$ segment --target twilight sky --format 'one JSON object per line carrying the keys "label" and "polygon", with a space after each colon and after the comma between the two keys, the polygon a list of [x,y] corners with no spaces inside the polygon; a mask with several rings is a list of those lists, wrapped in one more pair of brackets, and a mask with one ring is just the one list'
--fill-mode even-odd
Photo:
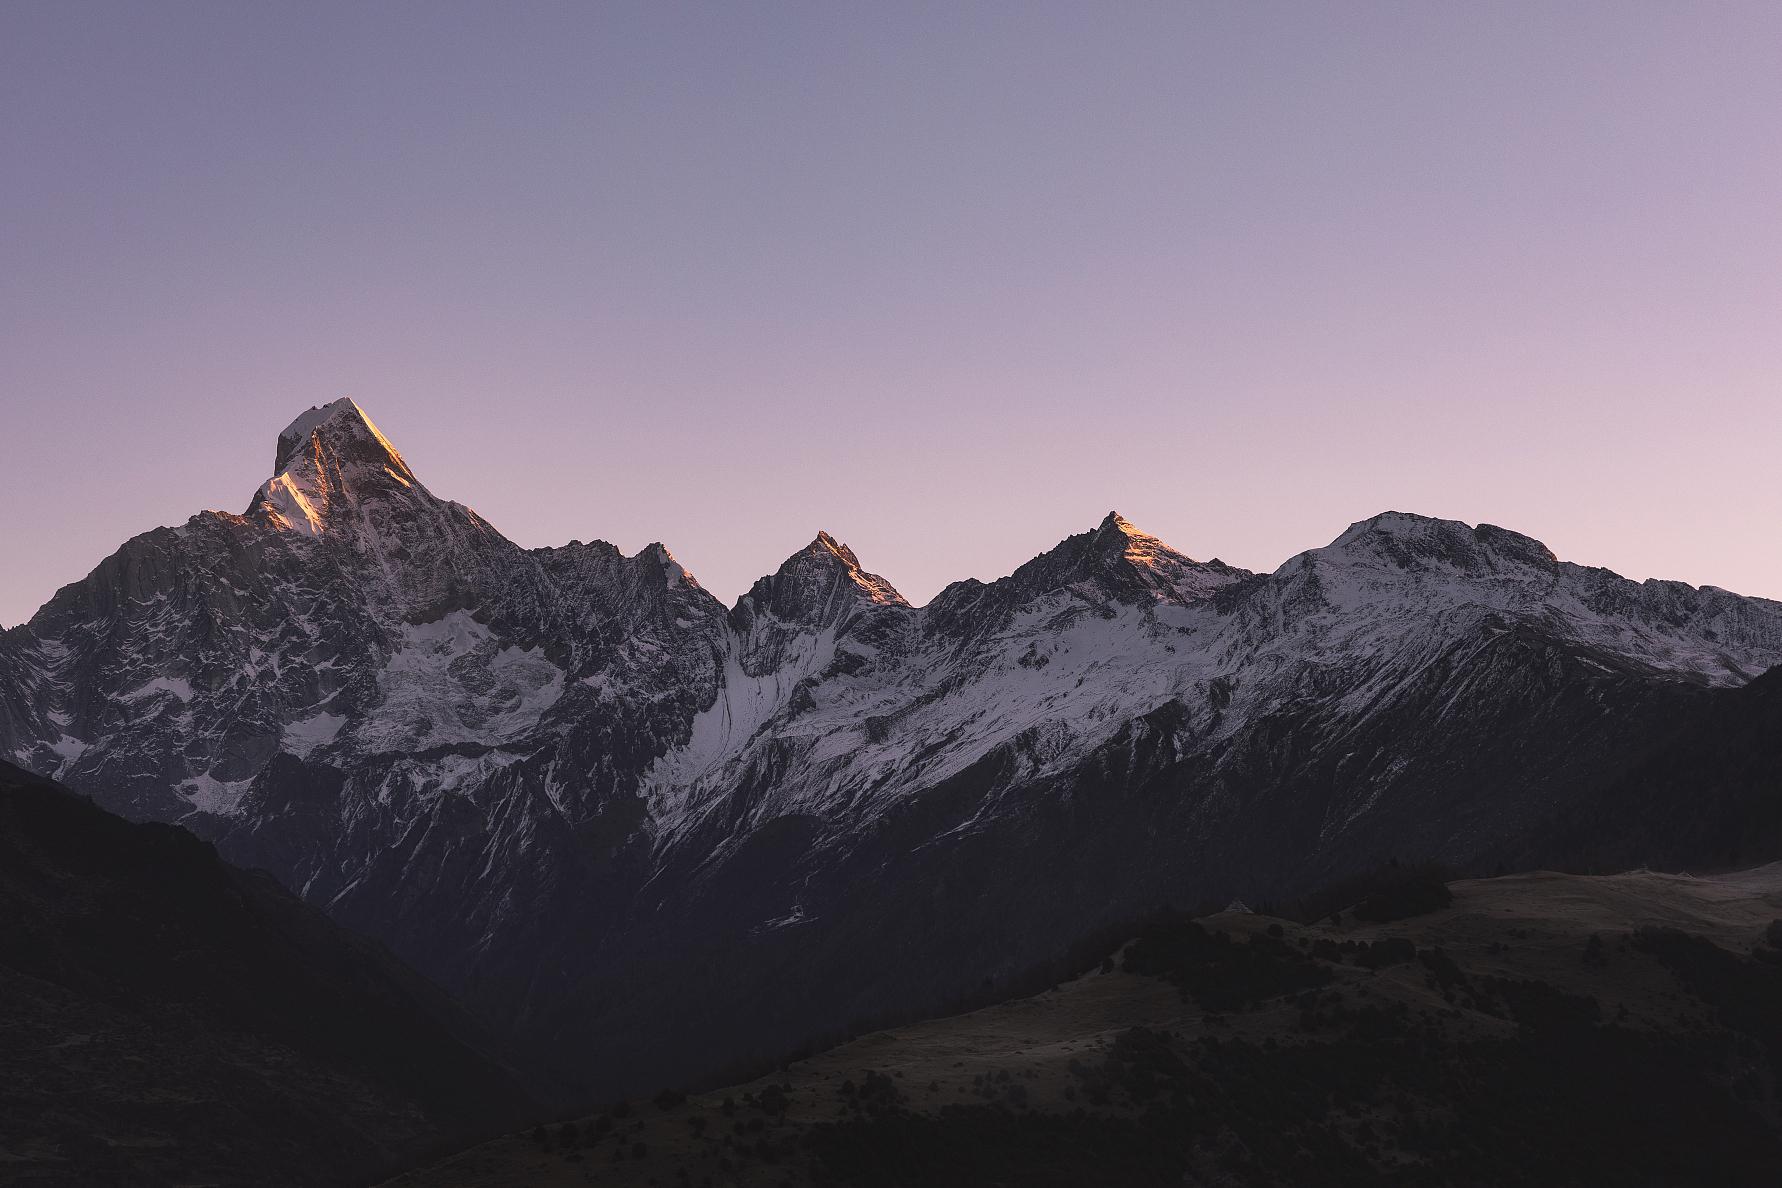
{"label": "twilight sky", "polygon": [[1782,597],[1782,5],[1641,3],[699,4],[87,3],[11,0],[0,11],[0,624],[15,623],[133,534],[212,506],[240,512],[269,473],[277,430],[308,405],[353,395],[435,492],[468,503],[525,546],[604,537],[630,552],[658,538],[726,601],[826,527],[918,603],[956,577],[993,578],[1115,508],[1188,553],[1264,570],[1386,508],[1500,524],[1539,536],[1566,559]]}

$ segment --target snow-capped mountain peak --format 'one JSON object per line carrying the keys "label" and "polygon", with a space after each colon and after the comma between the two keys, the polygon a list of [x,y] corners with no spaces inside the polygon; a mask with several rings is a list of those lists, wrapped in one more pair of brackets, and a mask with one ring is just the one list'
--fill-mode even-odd
{"label": "snow-capped mountain peak", "polygon": [[823,530],[809,544],[789,557],[773,575],[759,579],[737,603],[736,614],[744,623],[764,614],[783,621],[819,625],[832,623],[855,610],[877,606],[908,607],[907,601],[886,579],[863,569],[854,551]]}
{"label": "snow-capped mountain peak", "polygon": [[1198,568],[1222,566],[1221,562],[1202,563],[1193,560],[1156,537],[1142,531],[1117,512],[1111,511],[1097,528],[1091,546],[1109,556],[1115,556],[1129,565],[1165,574],[1173,574],[1184,566]]}
{"label": "snow-capped mountain peak", "polygon": [[857,568],[859,564],[857,557],[848,546],[840,542],[825,530],[819,530],[816,536],[803,552],[818,554],[826,552],[835,554],[847,564]]}
{"label": "snow-capped mountain peak", "polygon": [[685,586],[698,589],[698,581],[661,542],[654,542],[641,549],[634,560],[652,567],[661,574],[665,587]]}
{"label": "snow-capped mountain peak", "polygon": [[826,531],[820,530],[812,542],[782,565],[780,573],[785,573],[790,568],[812,568],[839,573],[870,602],[891,605],[908,605],[905,599],[886,579],[864,570],[853,550]]}
{"label": "snow-capped mountain peak", "polygon": [[400,494],[427,501],[432,500],[399,452],[354,400],[344,398],[305,411],[278,435],[273,476],[257,493],[249,514],[259,513],[276,527],[314,537],[327,529],[333,511],[360,498]]}
{"label": "snow-capped mountain peak", "polygon": [[1141,605],[1163,602],[1185,604],[1199,601],[1249,574],[1217,560],[1198,562],[1155,537],[1142,531],[1117,512],[1110,512],[1094,529],[1067,538],[1051,550],[1020,567],[1006,582],[1015,603],[1023,603],[1050,591],[1074,588],[1093,597],[1107,597],[1122,603]]}

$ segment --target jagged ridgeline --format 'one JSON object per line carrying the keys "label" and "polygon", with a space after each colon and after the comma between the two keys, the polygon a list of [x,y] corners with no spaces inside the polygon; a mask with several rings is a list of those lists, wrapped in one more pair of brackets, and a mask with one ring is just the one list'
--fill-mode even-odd
{"label": "jagged ridgeline", "polygon": [[[135,538],[0,641],[0,752],[133,818],[179,822],[394,950],[595,1094],[694,1082],[851,1024],[960,1002],[1052,959],[1079,938],[1163,902],[1283,899],[1390,857],[1468,868],[1504,852],[1544,861],[1547,824],[1580,803],[1599,821],[1604,790],[1782,656],[1782,605],[1570,564],[1519,533],[1389,512],[1263,575],[1187,557],[1114,514],[996,582],[960,581],[917,608],[826,533],[726,609],[658,544],[629,557],[604,542],[522,550],[463,505],[437,497],[352,401],[308,411],[278,436],[273,475],[239,515],[212,511]],[[1650,841],[1628,818],[1613,853],[1637,861]]]}

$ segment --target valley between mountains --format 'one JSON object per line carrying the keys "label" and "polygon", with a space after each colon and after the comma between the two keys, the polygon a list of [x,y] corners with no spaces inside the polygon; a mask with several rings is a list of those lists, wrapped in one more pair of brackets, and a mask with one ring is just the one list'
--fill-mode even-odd
{"label": "valley between mountains", "polygon": [[[133,821],[177,823],[426,974],[504,1041],[538,1097],[575,1104],[735,1080],[870,1026],[987,1002],[1064,971],[1067,955],[1166,904],[1283,901],[1395,858],[1480,874],[1538,866],[1727,868],[1777,858],[1771,668],[1782,661],[1782,603],[1567,563],[1520,533],[1389,511],[1262,574],[1187,556],[1113,513],[995,582],[958,581],[918,608],[825,532],[726,608],[658,544],[629,557],[601,541],[530,550],[517,547],[468,507],[434,494],[358,405],[344,400],[306,411],[277,436],[271,476],[239,514],[211,510],[134,538],[0,639],[0,755]],[[1749,757],[1695,784],[1682,777],[1735,740]]]}

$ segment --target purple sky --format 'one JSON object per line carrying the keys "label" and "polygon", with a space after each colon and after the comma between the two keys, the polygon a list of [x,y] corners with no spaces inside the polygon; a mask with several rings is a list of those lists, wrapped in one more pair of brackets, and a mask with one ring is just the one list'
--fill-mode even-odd
{"label": "purple sky", "polygon": [[658,538],[726,600],[826,527],[919,603],[956,577],[995,577],[1114,508],[1190,554],[1265,569],[1386,508],[1507,525],[1577,561],[1782,597],[1782,4],[992,4],[87,4],[43,1],[0,5],[0,623],[15,623],[133,534],[211,506],[240,512],[270,469],[277,430],[308,405],[353,395],[435,491],[470,504],[522,545],[604,537],[630,551]]}

